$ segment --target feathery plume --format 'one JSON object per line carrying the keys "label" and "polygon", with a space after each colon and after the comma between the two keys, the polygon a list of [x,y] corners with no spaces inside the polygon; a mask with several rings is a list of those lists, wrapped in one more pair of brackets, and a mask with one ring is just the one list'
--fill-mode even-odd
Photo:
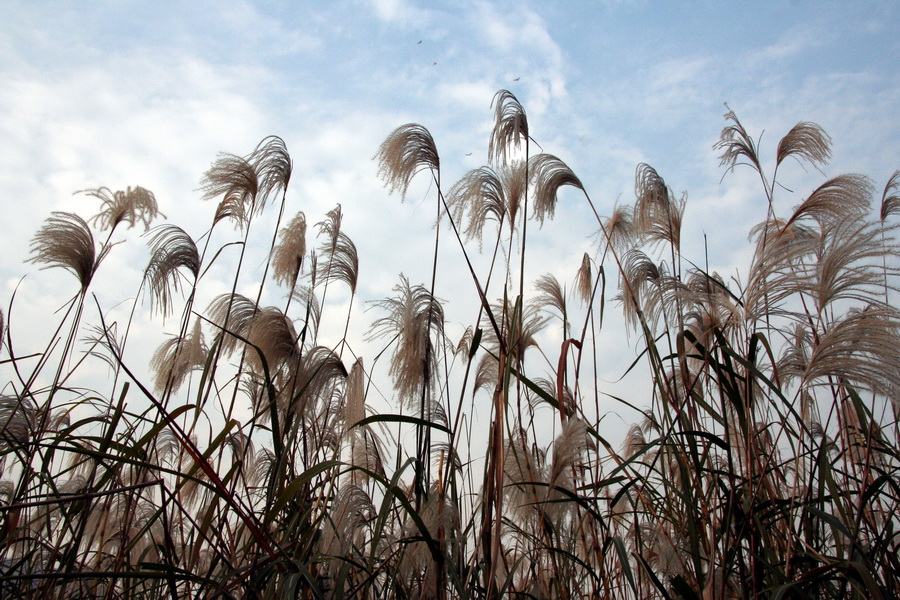
{"label": "feathery plume", "polygon": [[[318,263],[317,282],[339,281],[346,283],[354,294],[357,285],[359,266],[359,259],[356,246],[346,234],[339,232],[335,244],[328,249],[328,259]],[[321,252],[326,253],[326,248],[322,247]]]}
{"label": "feathery plume", "polygon": [[156,454],[157,460],[159,464],[175,464],[180,456],[181,442],[172,429],[168,427],[164,427],[159,432],[154,440],[154,447]]}
{"label": "feathery plume", "polygon": [[881,204],[880,215],[881,221],[885,221],[890,215],[900,212],[900,170],[896,170],[889,179],[883,191]]}
{"label": "feathery plume", "polygon": [[536,308],[542,310],[555,310],[565,323],[567,312],[567,306],[565,292],[556,277],[551,274],[544,274],[534,283],[537,294],[531,301]]}
{"label": "feathery plume", "polygon": [[795,222],[789,225],[784,221],[777,219],[770,219],[753,227],[749,236],[757,242],[749,272],[748,282],[742,298],[747,321],[756,322],[783,312],[781,306],[785,300],[800,289],[794,266],[800,264],[805,257],[813,254],[820,238],[815,230],[799,222]]}
{"label": "feathery plume", "polygon": [[678,200],[674,199],[670,190],[661,176],[649,165],[642,163],[636,169],[635,187],[636,201],[633,211],[634,222],[637,230],[651,242],[670,242],[677,250],[680,246],[680,232],[685,204],[684,197]]}
{"label": "feathery plume", "polygon": [[222,349],[226,352],[231,352],[237,347],[238,339],[233,333],[242,337],[246,337],[250,325],[259,308],[255,302],[239,294],[226,293],[218,296],[210,304],[207,310],[209,319],[224,330],[220,333],[222,340]]}
{"label": "feathery plume", "polygon": [[653,260],[640,250],[631,250],[624,255],[622,262],[622,271],[623,283],[620,287],[621,293],[620,298],[626,321],[636,327],[640,325],[639,311],[646,315],[648,323],[653,323],[660,314],[655,310],[660,303],[656,301],[659,296],[659,283],[661,279],[665,275]]}
{"label": "feathery plume", "polygon": [[741,322],[742,315],[718,274],[709,274],[693,269],[688,274],[687,283],[679,288],[677,280],[671,281],[671,287],[675,288],[673,302],[666,301],[666,305],[676,305],[680,303],[685,307],[683,311],[685,326],[688,331],[692,332],[698,343],[707,348],[712,344],[716,331],[726,332]]}
{"label": "feathery plume", "polygon": [[589,303],[593,290],[593,275],[591,259],[586,251],[582,258],[581,266],[578,270],[576,280],[575,291],[581,299],[583,303]]}
{"label": "feathery plume", "polygon": [[292,173],[292,160],[281,137],[273,135],[265,138],[261,141],[247,159],[249,163],[255,170],[258,183],[258,196],[264,201],[278,194],[284,194],[289,184]]}
{"label": "feathery plume", "polygon": [[129,230],[139,222],[143,223],[145,231],[149,229],[150,223],[160,214],[154,194],[145,188],[138,186],[134,188],[129,186],[126,190],[113,192],[107,187],[77,191],[101,200],[101,211],[92,218],[91,222],[102,230],[113,229],[122,222],[127,222]]}
{"label": "feathery plume", "polygon": [[489,167],[481,167],[469,171],[457,182],[452,186],[447,196],[447,203],[457,222],[462,223],[468,214],[463,230],[467,239],[477,238],[481,242],[484,226],[488,220],[493,219],[501,223],[509,208],[503,184],[502,175]]}
{"label": "feathery plume", "polygon": [[[303,396],[307,398],[322,398],[334,396],[338,385],[346,380],[348,374],[339,356],[332,349],[322,346],[315,346],[304,354],[297,369],[297,383],[293,387],[295,395]],[[339,409],[340,405],[336,403],[334,408]]]}
{"label": "feathery plume", "polygon": [[761,167],[755,142],[750,136],[733,111],[729,109],[725,116],[726,121],[731,121],[721,132],[719,141],[712,147],[716,150],[721,150],[720,166],[727,166],[726,172],[730,171],[740,164],[746,164],[754,168],[757,172],[761,172]]}
{"label": "feathery plume", "polygon": [[382,144],[375,157],[379,164],[378,174],[389,188],[391,193],[399,190],[404,200],[412,178],[420,171],[430,169],[435,177],[439,169],[439,158],[435,143],[429,131],[420,125],[411,123],[401,126],[394,130]]}
{"label": "feathery plume", "polygon": [[242,157],[230,154],[220,154],[218,158],[206,172],[201,182],[204,200],[222,196],[214,217],[214,224],[225,218],[231,219],[236,229],[244,230],[251,217],[262,209],[262,203],[257,202],[259,187],[257,173],[252,164]]}
{"label": "feathery plume", "polygon": [[790,132],[781,139],[778,145],[776,159],[776,166],[781,164],[786,157],[793,156],[799,161],[803,159],[814,165],[819,164],[824,165],[831,156],[830,144],[832,139],[818,124],[810,122],[800,122],[792,128]]}
{"label": "feathery plume", "polygon": [[0,505],[5,506],[9,505],[12,501],[15,490],[15,484],[10,480],[4,479],[0,481]]}
{"label": "feathery plume", "polygon": [[523,523],[535,523],[534,519],[542,512],[544,507],[543,502],[548,494],[547,487],[539,484],[547,482],[546,463],[544,453],[520,434],[508,441],[505,456],[504,472],[508,483],[506,490],[509,506]]}
{"label": "feathery plume", "polygon": [[506,90],[499,90],[491,101],[494,109],[494,123],[489,144],[488,155],[490,164],[506,163],[509,150],[512,148],[518,150],[524,141],[527,143],[529,133],[528,128],[527,118],[523,107],[512,93]]}
{"label": "feathery plume", "polygon": [[326,213],[326,218],[315,225],[319,229],[318,236],[324,235],[327,240],[323,245],[329,254],[337,244],[341,230],[343,216],[341,204],[337,204],[335,207]]}
{"label": "feathery plume", "polygon": [[639,424],[632,424],[629,429],[622,446],[622,457],[627,460],[631,458],[646,447],[647,443],[642,429]]}
{"label": "feathery plume", "polygon": [[365,527],[375,512],[375,508],[367,493],[361,488],[356,485],[351,484],[340,487],[334,499],[334,504],[330,519],[326,520],[322,538],[322,553],[327,556],[336,556],[348,561],[355,556],[360,556],[359,549],[363,543],[362,535]]}
{"label": "feathery plume", "polygon": [[390,373],[401,401],[414,407],[422,398],[423,389],[430,394],[435,383],[433,375],[438,363],[440,345],[444,342],[444,313],[440,302],[432,296],[426,288],[420,285],[410,286],[408,279],[401,273],[401,283],[394,287],[395,297],[379,301],[374,304],[387,311],[388,315],[377,320],[371,326],[369,338],[397,337],[397,343],[391,361]]}
{"label": "feathery plume", "polygon": [[[474,331],[472,327],[468,326],[461,337],[455,348],[454,354],[460,355],[467,358],[471,350],[471,345],[474,340]],[[0,313],[0,317],[2,317],[2,313]]]}
{"label": "feathery plume", "polygon": [[150,367],[155,374],[154,381],[157,392],[164,392],[168,383],[173,391],[177,391],[184,383],[191,371],[203,368],[208,354],[208,349],[205,343],[200,326],[200,320],[196,319],[192,331],[183,337],[173,337],[163,342],[155,352],[151,360]]}
{"label": "feathery plume", "polygon": [[354,430],[354,438],[351,447],[351,461],[353,466],[361,468],[378,475],[383,476],[385,472],[383,459],[384,453],[381,440],[367,427]]}
{"label": "feathery plume", "polygon": [[247,351],[247,362],[251,369],[259,375],[263,374],[262,362],[259,353],[264,357],[270,374],[274,376],[282,367],[293,365],[299,357],[300,351],[296,344],[298,337],[291,319],[276,307],[267,307],[257,311],[248,323],[246,337],[248,341],[256,349]]}
{"label": "feathery plume", "polygon": [[[819,334],[815,340],[807,333],[781,361],[778,366],[782,376],[799,378],[802,386],[829,385],[829,377],[844,381],[849,385],[858,385],[889,397],[894,389],[900,388],[900,355],[896,352],[900,344],[900,316],[894,308],[883,306],[870,306],[863,310],[852,310],[843,318],[830,324],[824,333]],[[899,398],[890,398],[896,403],[900,402]]]}
{"label": "feathery plume", "polygon": [[800,281],[815,299],[817,308],[820,313],[828,306],[834,306],[839,300],[851,300],[866,304],[879,302],[884,289],[884,273],[896,273],[896,269],[884,265],[883,260],[886,254],[897,247],[893,245],[885,247],[880,238],[877,224],[847,215],[822,231],[816,250],[816,262],[804,269],[797,269],[802,275]]}
{"label": "feathery plume", "polygon": [[499,379],[499,362],[497,358],[490,354],[483,354],[478,363],[475,376],[473,383],[473,395],[481,389],[493,390]]}
{"label": "feathery plume", "polygon": [[610,245],[615,253],[620,256],[624,254],[632,247],[638,238],[638,234],[636,226],[634,222],[633,211],[631,207],[620,205],[617,202],[613,209],[612,215],[604,221],[603,226]]}
{"label": "feathery plume", "polygon": [[0,451],[6,451],[13,445],[17,446],[26,443],[31,440],[34,433],[38,409],[30,399],[8,395],[0,395]]}
{"label": "feathery plume", "polygon": [[293,290],[296,284],[298,276],[302,269],[306,251],[306,215],[301,211],[280,231],[281,241],[275,248],[272,263],[273,273],[275,281],[286,284]]}
{"label": "feathery plume", "polygon": [[362,358],[358,358],[354,363],[347,378],[345,394],[346,398],[344,405],[343,421],[344,425],[344,435],[360,421],[365,418],[365,372]]}
{"label": "feathery plume", "polygon": [[517,360],[522,360],[525,352],[529,347],[538,345],[536,335],[548,324],[548,318],[541,315],[538,308],[531,303],[527,304],[522,312],[521,319],[516,318],[516,311],[520,309],[507,298],[491,304],[491,310],[494,315],[499,317],[497,321],[504,339],[502,344],[486,315],[482,317],[482,327],[484,331],[483,343],[488,347],[496,349],[503,347]]}
{"label": "feathery plume", "polygon": [[53,212],[46,222],[36,234],[31,244],[32,256],[26,262],[46,264],[42,269],[60,267],[72,272],[80,282],[82,291],[87,289],[96,270],[112,246],[105,246],[97,255],[93,236],[87,224],[81,217],[72,213]]}
{"label": "feathery plume", "polygon": [[151,310],[158,310],[164,317],[170,315],[172,308],[172,291],[179,291],[180,280],[178,269],[185,268],[192,274],[195,281],[199,275],[201,264],[200,256],[194,240],[180,227],[168,223],[155,228],[148,242],[151,252],[151,257],[145,272],[151,295]]}
{"label": "feathery plume", "polygon": [[[104,362],[114,371],[118,369],[119,365],[119,360],[122,355],[122,340],[116,336],[117,324],[114,322],[105,328],[98,326],[90,326],[91,333],[84,337],[84,341],[92,345],[88,353],[90,355],[98,358]],[[96,349],[98,345],[101,349]]]}
{"label": "feathery plume", "polygon": [[555,210],[559,188],[568,185],[584,191],[584,187],[580,180],[564,162],[555,156],[541,153],[529,159],[528,164],[531,179],[534,184],[534,215],[542,225],[546,217],[553,218]]}
{"label": "feathery plume", "polygon": [[306,334],[305,339],[316,339],[318,329],[321,318],[322,308],[318,298],[313,287],[304,285],[294,290],[292,294],[292,299],[300,303],[306,311],[307,318],[304,323],[306,330]]}
{"label": "feathery plume", "polygon": [[[562,430],[553,445],[553,456],[548,479],[551,497],[556,499],[563,498],[562,494],[554,488],[562,488],[574,492],[575,472],[582,464],[584,456],[590,445],[586,423],[579,418],[573,417],[565,421],[562,426]],[[571,506],[568,502],[562,506]]]}
{"label": "feathery plume", "polygon": [[324,235],[326,239],[319,251],[322,255],[327,256],[326,260],[314,262],[315,281],[319,283],[333,280],[342,281],[348,284],[354,294],[358,277],[358,253],[355,245],[350,238],[341,231],[342,217],[341,205],[339,203],[335,208],[328,212],[325,219],[317,224],[319,235]]}
{"label": "feathery plume", "polygon": [[871,204],[871,198],[874,188],[872,182],[865,176],[853,174],[849,174],[836,177],[827,181],[811,193],[809,197],[796,208],[786,225],[790,224],[797,220],[809,218],[814,220],[823,226],[848,218],[863,218],[870,208]]}
{"label": "feathery plume", "polygon": [[252,439],[244,432],[238,430],[231,433],[226,437],[224,445],[230,449],[233,464],[241,463],[240,472],[246,479],[254,472],[256,453]]}

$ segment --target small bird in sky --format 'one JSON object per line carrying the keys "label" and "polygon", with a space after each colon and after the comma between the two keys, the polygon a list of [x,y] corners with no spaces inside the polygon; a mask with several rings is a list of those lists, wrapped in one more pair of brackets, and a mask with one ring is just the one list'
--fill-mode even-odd
{"label": "small bird in sky", "polygon": [[422,44],[422,40],[420,40],[416,43],[418,44]]}
{"label": "small bird in sky", "polygon": [[520,77],[517,77],[513,79],[514,82],[518,82],[520,79]]}
{"label": "small bird in sky", "polygon": [[466,153],[465,156],[471,156],[472,154],[472,152],[468,152],[470,153]]}

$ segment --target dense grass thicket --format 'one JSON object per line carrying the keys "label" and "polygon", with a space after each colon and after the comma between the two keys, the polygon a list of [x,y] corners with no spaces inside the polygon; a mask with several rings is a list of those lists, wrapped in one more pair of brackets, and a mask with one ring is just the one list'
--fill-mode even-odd
{"label": "dense grass thicket", "polygon": [[[897,280],[896,213],[900,212],[900,171],[881,187],[859,174],[823,180],[790,214],[776,214],[779,170],[822,167],[830,157],[830,138],[816,123],[800,122],[774,148],[772,166],[762,164],[755,138],[730,111],[718,145],[723,170],[751,169],[759,175],[760,223],[749,229],[752,259],[739,275],[727,279],[705,270],[705,256],[682,256],[681,227],[685,204],[650,165],[637,165],[634,202],[601,215],[579,178],[560,158],[536,151],[524,109],[511,93],[496,94],[488,164],[445,186],[438,151],[429,130],[412,123],[392,131],[375,155],[387,190],[405,195],[413,178],[428,179],[436,220],[431,281],[401,279],[390,297],[372,304],[364,348],[348,343],[347,292],[352,306],[359,270],[356,246],[342,227],[341,207],[314,217],[288,211],[292,161],[281,138],[265,138],[249,156],[222,154],[202,177],[201,192],[212,213],[209,230],[195,237],[160,215],[154,195],[142,188],[88,190],[101,207],[90,219],[66,212],[52,213],[33,238],[31,263],[70,271],[74,287],[60,291],[61,311],[45,316],[55,329],[40,352],[21,357],[15,298],[6,303],[0,405],[0,590],[2,598],[704,598],[894,598],[900,596],[900,455],[900,313],[891,303]],[[91,290],[126,229],[141,228],[151,256],[140,280],[116,282],[130,297],[131,315],[179,324],[180,331],[157,348],[149,366],[128,361],[132,319],[110,320]],[[570,202],[585,202],[596,217],[596,243],[572,281],[532,271],[534,241],[551,222],[561,187]],[[646,373],[653,397],[613,398],[598,383],[598,337],[611,313],[620,310],[639,344],[633,373]],[[451,247],[468,264],[472,317],[464,336],[451,340],[442,302],[433,295],[442,275],[437,257]],[[628,406],[643,414],[620,443],[606,440],[600,423],[607,412]],[[245,251],[254,239],[271,248],[260,280],[247,287]],[[211,269],[232,269],[231,289],[200,303]],[[100,390],[79,388],[79,374],[96,361],[106,363],[109,380]],[[337,345],[318,335],[325,320],[345,330]],[[262,210],[277,212],[275,230],[257,230]],[[488,421],[472,423],[471,406],[490,406]],[[391,403],[390,410],[373,410],[376,387]],[[260,306],[264,290],[283,304]]]}

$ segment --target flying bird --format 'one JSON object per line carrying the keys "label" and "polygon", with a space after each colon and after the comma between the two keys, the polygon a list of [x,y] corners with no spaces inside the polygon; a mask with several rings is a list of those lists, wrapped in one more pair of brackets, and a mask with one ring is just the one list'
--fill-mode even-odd
{"label": "flying bird", "polygon": [[518,82],[520,79],[520,77],[517,77],[513,79],[514,82]]}

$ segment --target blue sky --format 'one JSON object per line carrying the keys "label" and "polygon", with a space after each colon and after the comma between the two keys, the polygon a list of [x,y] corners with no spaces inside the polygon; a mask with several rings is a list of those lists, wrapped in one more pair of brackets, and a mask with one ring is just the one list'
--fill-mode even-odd
{"label": "blue sky", "polygon": [[[423,183],[412,188],[405,204],[381,187],[373,157],[384,138],[398,125],[415,121],[429,128],[438,144],[446,186],[486,161],[493,93],[510,89],[526,108],[533,137],[543,150],[563,158],[580,177],[604,215],[616,201],[631,202],[635,166],[642,161],[653,165],[677,193],[688,192],[684,252],[699,261],[708,236],[710,266],[727,277],[736,273],[749,257],[748,230],[766,215],[764,195],[750,172],[737,171],[724,179],[713,147],[723,126],[726,101],[752,133],[761,134],[764,156],[772,160],[778,139],[800,120],[816,121],[832,136],[834,155],[824,174],[865,173],[881,188],[900,163],[900,69],[900,5],[895,2],[532,2],[363,0],[340,2],[4,2],[0,40],[0,203],[6,216],[4,252],[0,255],[1,301],[5,312],[14,289],[20,285],[12,328],[56,309],[75,288],[65,273],[39,272],[24,263],[31,237],[52,209],[94,214],[95,203],[72,193],[85,188],[141,185],[153,191],[168,218],[198,236],[207,226],[212,206],[199,201],[198,180],[219,151],[245,155],[267,134],[282,136],[296,163],[287,214],[303,210],[312,224],[339,202],[345,210],[345,230],[361,250],[360,297],[353,316],[359,342],[373,315],[364,313],[366,302],[387,296],[403,271],[414,283],[428,280],[432,242],[433,190]],[[579,196],[565,192],[555,221],[544,226],[536,242],[535,273],[551,271],[571,280],[596,228]],[[796,166],[786,170],[775,207],[783,214],[823,179]],[[138,242],[116,248],[105,267],[135,288],[147,254]],[[451,302],[468,281],[449,254],[437,294]],[[109,284],[99,294],[110,306],[129,295]],[[143,326],[148,336],[175,329],[174,322]],[[472,316],[448,312],[461,325]],[[610,377],[626,362],[610,363]]]}

